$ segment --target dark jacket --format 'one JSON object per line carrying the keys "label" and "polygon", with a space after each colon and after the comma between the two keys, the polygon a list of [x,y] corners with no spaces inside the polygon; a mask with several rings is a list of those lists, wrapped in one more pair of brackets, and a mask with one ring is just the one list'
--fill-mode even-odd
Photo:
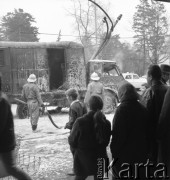
{"label": "dark jacket", "polygon": [[0,153],[3,153],[8,152],[14,149],[16,144],[15,141],[14,129],[13,116],[11,110],[10,104],[8,102],[6,98],[2,97],[0,97]]}
{"label": "dark jacket", "polygon": [[164,85],[167,85],[167,83],[162,77],[161,81],[162,81]]}
{"label": "dark jacket", "polygon": [[[158,127],[158,135],[160,142],[161,153],[160,156],[160,160],[166,163],[166,167],[170,168],[170,88],[169,88],[165,96],[162,108],[160,115],[160,117]],[[167,170],[170,172],[170,169]],[[170,175],[169,173],[168,175]]]}
{"label": "dark jacket", "polygon": [[164,99],[164,97],[166,93],[168,88],[165,84],[160,81],[155,81],[151,84],[153,85],[149,88],[147,90],[143,96],[142,99],[142,104],[148,109],[149,115],[151,117],[149,117],[152,124],[152,127],[153,125],[155,129],[156,128],[159,118],[159,117],[161,110]]}
{"label": "dark jacket", "polygon": [[138,102],[137,99],[138,99],[135,88],[131,85],[127,84],[127,88],[125,85],[123,89],[118,90],[124,92],[118,93],[121,103],[118,107],[116,111],[113,119],[112,134],[112,138],[110,147],[112,155],[112,158],[117,159],[117,161],[115,165],[115,171],[119,172],[123,163],[130,163],[133,167],[134,163],[139,163],[146,162],[147,156],[147,127],[148,113],[145,107]]}
{"label": "dark jacket", "polygon": [[151,87],[147,89],[145,93],[142,98],[143,98],[142,101],[147,109],[149,114],[149,121],[148,125],[149,133],[149,146],[150,152],[149,150],[150,158],[154,163],[157,163],[158,159],[159,147],[157,139],[158,137],[157,129],[159,118],[163,103],[165,94],[166,94],[168,87],[163,82],[158,80],[154,80],[152,83]]}
{"label": "dark jacket", "polygon": [[118,158],[118,160],[124,163],[125,162],[141,162],[145,159],[147,151],[147,127],[148,113],[146,109],[138,102],[137,101],[129,100],[130,101],[125,101],[121,103],[117,109],[113,120],[112,135],[112,139],[110,147],[111,149],[112,155],[114,158]]}
{"label": "dark jacket", "polygon": [[76,174],[76,175],[85,176],[92,175],[96,174],[97,170],[97,158],[107,158],[106,146],[109,144],[111,132],[111,125],[109,121],[105,119],[105,124],[104,122],[103,126],[105,133],[104,141],[101,145],[97,143],[94,129],[93,117],[94,113],[93,111],[90,111],[82,117],[77,119],[74,125],[70,135],[68,139],[70,146],[75,149],[74,158],[74,170]]}
{"label": "dark jacket", "polygon": [[71,130],[74,123],[75,123],[76,119],[82,116],[87,113],[86,107],[85,107],[84,103],[83,103],[78,100],[76,101],[70,106],[69,113],[69,121],[70,122],[66,123],[65,127],[66,129],[70,129]]}

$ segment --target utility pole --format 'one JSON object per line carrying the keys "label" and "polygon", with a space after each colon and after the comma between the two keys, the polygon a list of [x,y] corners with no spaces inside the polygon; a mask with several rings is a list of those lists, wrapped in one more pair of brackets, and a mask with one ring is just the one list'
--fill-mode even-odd
{"label": "utility pole", "polygon": [[19,27],[19,40],[21,43],[21,27]]}
{"label": "utility pole", "polygon": [[61,37],[61,31],[60,29],[58,36],[57,41],[60,41]]}
{"label": "utility pole", "polygon": [[[94,6],[94,11],[95,15],[94,13],[95,17],[95,34],[96,44],[97,46],[97,41],[98,43],[97,38],[97,9],[95,3]],[[96,2],[96,0],[93,1]]]}

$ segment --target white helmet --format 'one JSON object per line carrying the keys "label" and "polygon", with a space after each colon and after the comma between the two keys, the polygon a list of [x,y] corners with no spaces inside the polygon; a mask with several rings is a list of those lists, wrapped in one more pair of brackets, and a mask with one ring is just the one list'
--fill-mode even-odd
{"label": "white helmet", "polygon": [[100,78],[97,73],[95,73],[95,72],[91,74],[91,80],[98,81]]}
{"label": "white helmet", "polygon": [[35,82],[37,80],[35,74],[30,74],[28,79],[26,80],[29,82]]}

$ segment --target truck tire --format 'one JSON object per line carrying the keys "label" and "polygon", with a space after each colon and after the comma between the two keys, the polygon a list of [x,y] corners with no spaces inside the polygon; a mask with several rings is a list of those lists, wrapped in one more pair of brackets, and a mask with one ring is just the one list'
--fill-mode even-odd
{"label": "truck tire", "polygon": [[28,109],[27,105],[19,103],[18,102],[17,109],[17,115],[19,119],[24,119],[28,117]]}
{"label": "truck tire", "polygon": [[117,106],[118,102],[118,98],[116,93],[111,91],[112,90],[105,90],[104,93],[104,107],[103,109],[104,113],[109,114],[109,113],[113,113],[115,110]]}

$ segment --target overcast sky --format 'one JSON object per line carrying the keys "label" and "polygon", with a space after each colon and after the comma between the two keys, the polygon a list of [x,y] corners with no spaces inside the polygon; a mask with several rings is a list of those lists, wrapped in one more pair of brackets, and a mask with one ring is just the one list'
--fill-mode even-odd
{"label": "overcast sky", "polygon": [[[24,10],[24,12],[30,13],[35,19],[37,23],[36,24],[36,25],[39,29],[39,33],[54,34],[58,34],[58,33],[61,28],[61,31],[62,35],[68,35],[66,36],[62,36],[61,40],[74,40],[74,37],[72,37],[73,33],[72,25],[72,20],[67,14],[66,8],[67,10],[71,6],[70,1],[71,0],[0,0],[1,4],[1,6],[0,17],[4,16],[8,12],[13,12],[15,8],[16,9],[20,8]],[[116,19],[119,14],[123,14],[123,16],[121,20],[117,25],[114,32],[112,33],[114,34],[118,33],[122,39],[123,40],[130,41],[132,40],[133,32],[131,28],[132,22],[132,17],[135,11],[135,7],[139,2],[139,0],[102,0],[103,4],[110,2],[110,8],[108,14]],[[47,35],[43,34],[39,36],[41,42],[42,41],[56,41],[57,37],[57,35]],[[168,14],[169,18],[170,16],[170,3],[164,3],[166,7]],[[88,1],[86,0],[81,0],[84,1]],[[98,2],[98,0],[95,1]]]}

